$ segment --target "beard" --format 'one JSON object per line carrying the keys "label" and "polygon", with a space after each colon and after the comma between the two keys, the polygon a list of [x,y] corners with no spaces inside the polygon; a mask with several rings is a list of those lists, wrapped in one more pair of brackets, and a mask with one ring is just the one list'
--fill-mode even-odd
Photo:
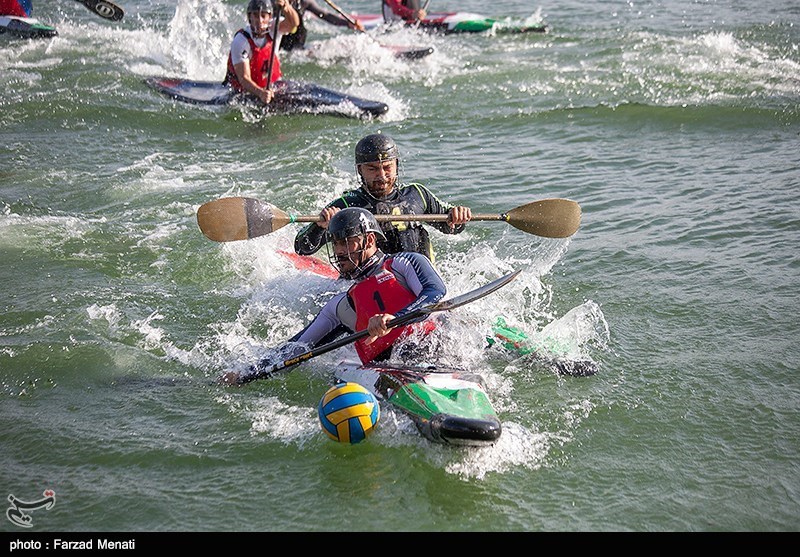
{"label": "beard", "polygon": [[390,195],[394,190],[397,179],[395,178],[388,181],[373,181],[369,183],[365,183],[364,186],[366,190],[369,194],[377,199],[381,199]]}

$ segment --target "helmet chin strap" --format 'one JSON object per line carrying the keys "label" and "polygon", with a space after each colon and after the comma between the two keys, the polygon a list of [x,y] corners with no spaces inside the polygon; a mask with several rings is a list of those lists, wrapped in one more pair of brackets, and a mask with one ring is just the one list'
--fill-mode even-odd
{"label": "helmet chin strap", "polygon": [[329,259],[331,263],[339,272],[342,277],[351,280],[356,280],[365,275],[382,256],[382,252],[378,250],[365,261],[358,263],[353,259],[353,255],[358,255],[359,260],[362,259],[362,255],[366,247],[366,238],[364,238],[364,244],[361,248],[354,251],[347,251],[347,258],[341,258],[352,263],[354,267],[352,271],[346,272],[342,271],[340,264],[340,258],[335,254],[329,254]]}
{"label": "helmet chin strap", "polygon": [[350,276],[344,278],[349,278],[353,280],[357,280],[365,276],[374,266],[380,259],[382,255],[382,252],[378,251],[370,257],[360,265],[356,265],[353,271],[349,274]]}

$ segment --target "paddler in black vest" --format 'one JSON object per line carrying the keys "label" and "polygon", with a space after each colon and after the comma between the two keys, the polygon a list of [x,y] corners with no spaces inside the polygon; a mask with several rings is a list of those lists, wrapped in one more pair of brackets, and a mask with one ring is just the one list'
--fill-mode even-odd
{"label": "paddler in black vest", "polygon": [[[225,80],[236,91],[252,95],[267,105],[272,100],[273,94],[270,85],[281,78],[280,63],[276,53],[272,65],[270,77],[266,75],[269,70],[269,63],[273,48],[272,26],[273,6],[266,0],[250,0],[247,7],[248,26],[237,31],[232,41],[227,64],[227,72]],[[299,16],[287,0],[276,0],[275,5],[284,16],[278,27],[280,34],[292,32],[300,23]]]}
{"label": "paddler in black vest", "polygon": [[299,48],[304,48],[307,36],[307,30],[305,24],[305,13],[309,12],[326,22],[336,26],[348,27],[362,32],[366,31],[363,25],[356,17],[351,18],[356,24],[352,24],[346,19],[338,15],[325,11],[313,0],[291,0],[291,4],[300,17],[300,22],[295,31],[281,36],[281,40],[279,47],[284,50],[289,51]]}
{"label": "paddler in black vest", "polygon": [[331,263],[340,273],[341,277],[356,282],[349,289],[334,296],[311,322],[284,345],[253,367],[243,376],[235,372],[227,372],[222,378],[222,382],[230,384],[247,381],[247,375],[255,374],[279,361],[289,359],[344,335],[367,329],[370,336],[355,341],[355,347],[362,364],[391,357],[392,346],[401,336],[410,334],[417,327],[428,333],[435,327],[431,320],[391,329],[387,326],[389,322],[421,307],[441,300],[447,292],[444,282],[427,258],[418,253],[404,252],[386,256],[378,247],[378,240],[384,236],[372,213],[364,209],[352,207],[341,210],[332,217],[327,228],[328,254]]}
{"label": "paddler in black vest", "polygon": [[[355,149],[355,166],[362,187],[347,192],[326,206],[320,214],[321,221],[310,224],[300,231],[295,239],[295,251],[302,255],[310,255],[318,251],[325,243],[325,231],[332,216],[341,209],[348,207],[362,207],[376,214],[448,214],[448,221],[428,223],[445,234],[456,234],[463,231],[466,223],[472,218],[471,210],[467,207],[451,205],[441,201],[425,186],[418,183],[398,184],[399,156],[397,147],[393,139],[386,134],[368,134],[358,142]],[[379,239],[378,247],[385,253],[395,253],[403,251],[421,253],[434,262],[434,254],[428,232],[420,222],[382,222],[383,237]]]}

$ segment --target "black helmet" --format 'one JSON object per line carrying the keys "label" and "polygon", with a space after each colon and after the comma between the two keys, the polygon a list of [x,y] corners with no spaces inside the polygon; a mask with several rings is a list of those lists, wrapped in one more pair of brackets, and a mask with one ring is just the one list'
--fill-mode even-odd
{"label": "black helmet", "polygon": [[266,12],[271,14],[273,11],[272,4],[266,0],[250,0],[247,7],[247,13],[253,13]]}
{"label": "black helmet", "polygon": [[364,163],[388,160],[399,159],[398,149],[393,139],[387,135],[378,133],[367,135],[358,142],[355,148],[355,161],[356,165]]}
{"label": "black helmet", "polygon": [[330,220],[327,230],[330,239],[335,241],[351,237],[364,235],[368,232],[373,232],[378,236],[385,241],[386,237],[381,229],[372,213],[365,209],[357,207],[348,207],[337,212]]}

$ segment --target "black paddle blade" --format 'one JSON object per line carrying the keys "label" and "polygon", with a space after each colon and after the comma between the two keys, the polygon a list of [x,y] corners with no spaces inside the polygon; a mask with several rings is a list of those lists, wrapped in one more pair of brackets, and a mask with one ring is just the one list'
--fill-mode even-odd
{"label": "black paddle blade", "polygon": [[105,19],[112,21],[119,21],[123,19],[124,15],[124,10],[119,6],[114,3],[107,0],[76,0],[84,5],[88,9],[97,15]]}
{"label": "black paddle blade", "polygon": [[448,311],[484,297],[494,292],[514,280],[522,271],[518,269],[483,286],[456,297],[452,298],[424,308],[420,308],[419,312],[431,313],[441,311]]}

